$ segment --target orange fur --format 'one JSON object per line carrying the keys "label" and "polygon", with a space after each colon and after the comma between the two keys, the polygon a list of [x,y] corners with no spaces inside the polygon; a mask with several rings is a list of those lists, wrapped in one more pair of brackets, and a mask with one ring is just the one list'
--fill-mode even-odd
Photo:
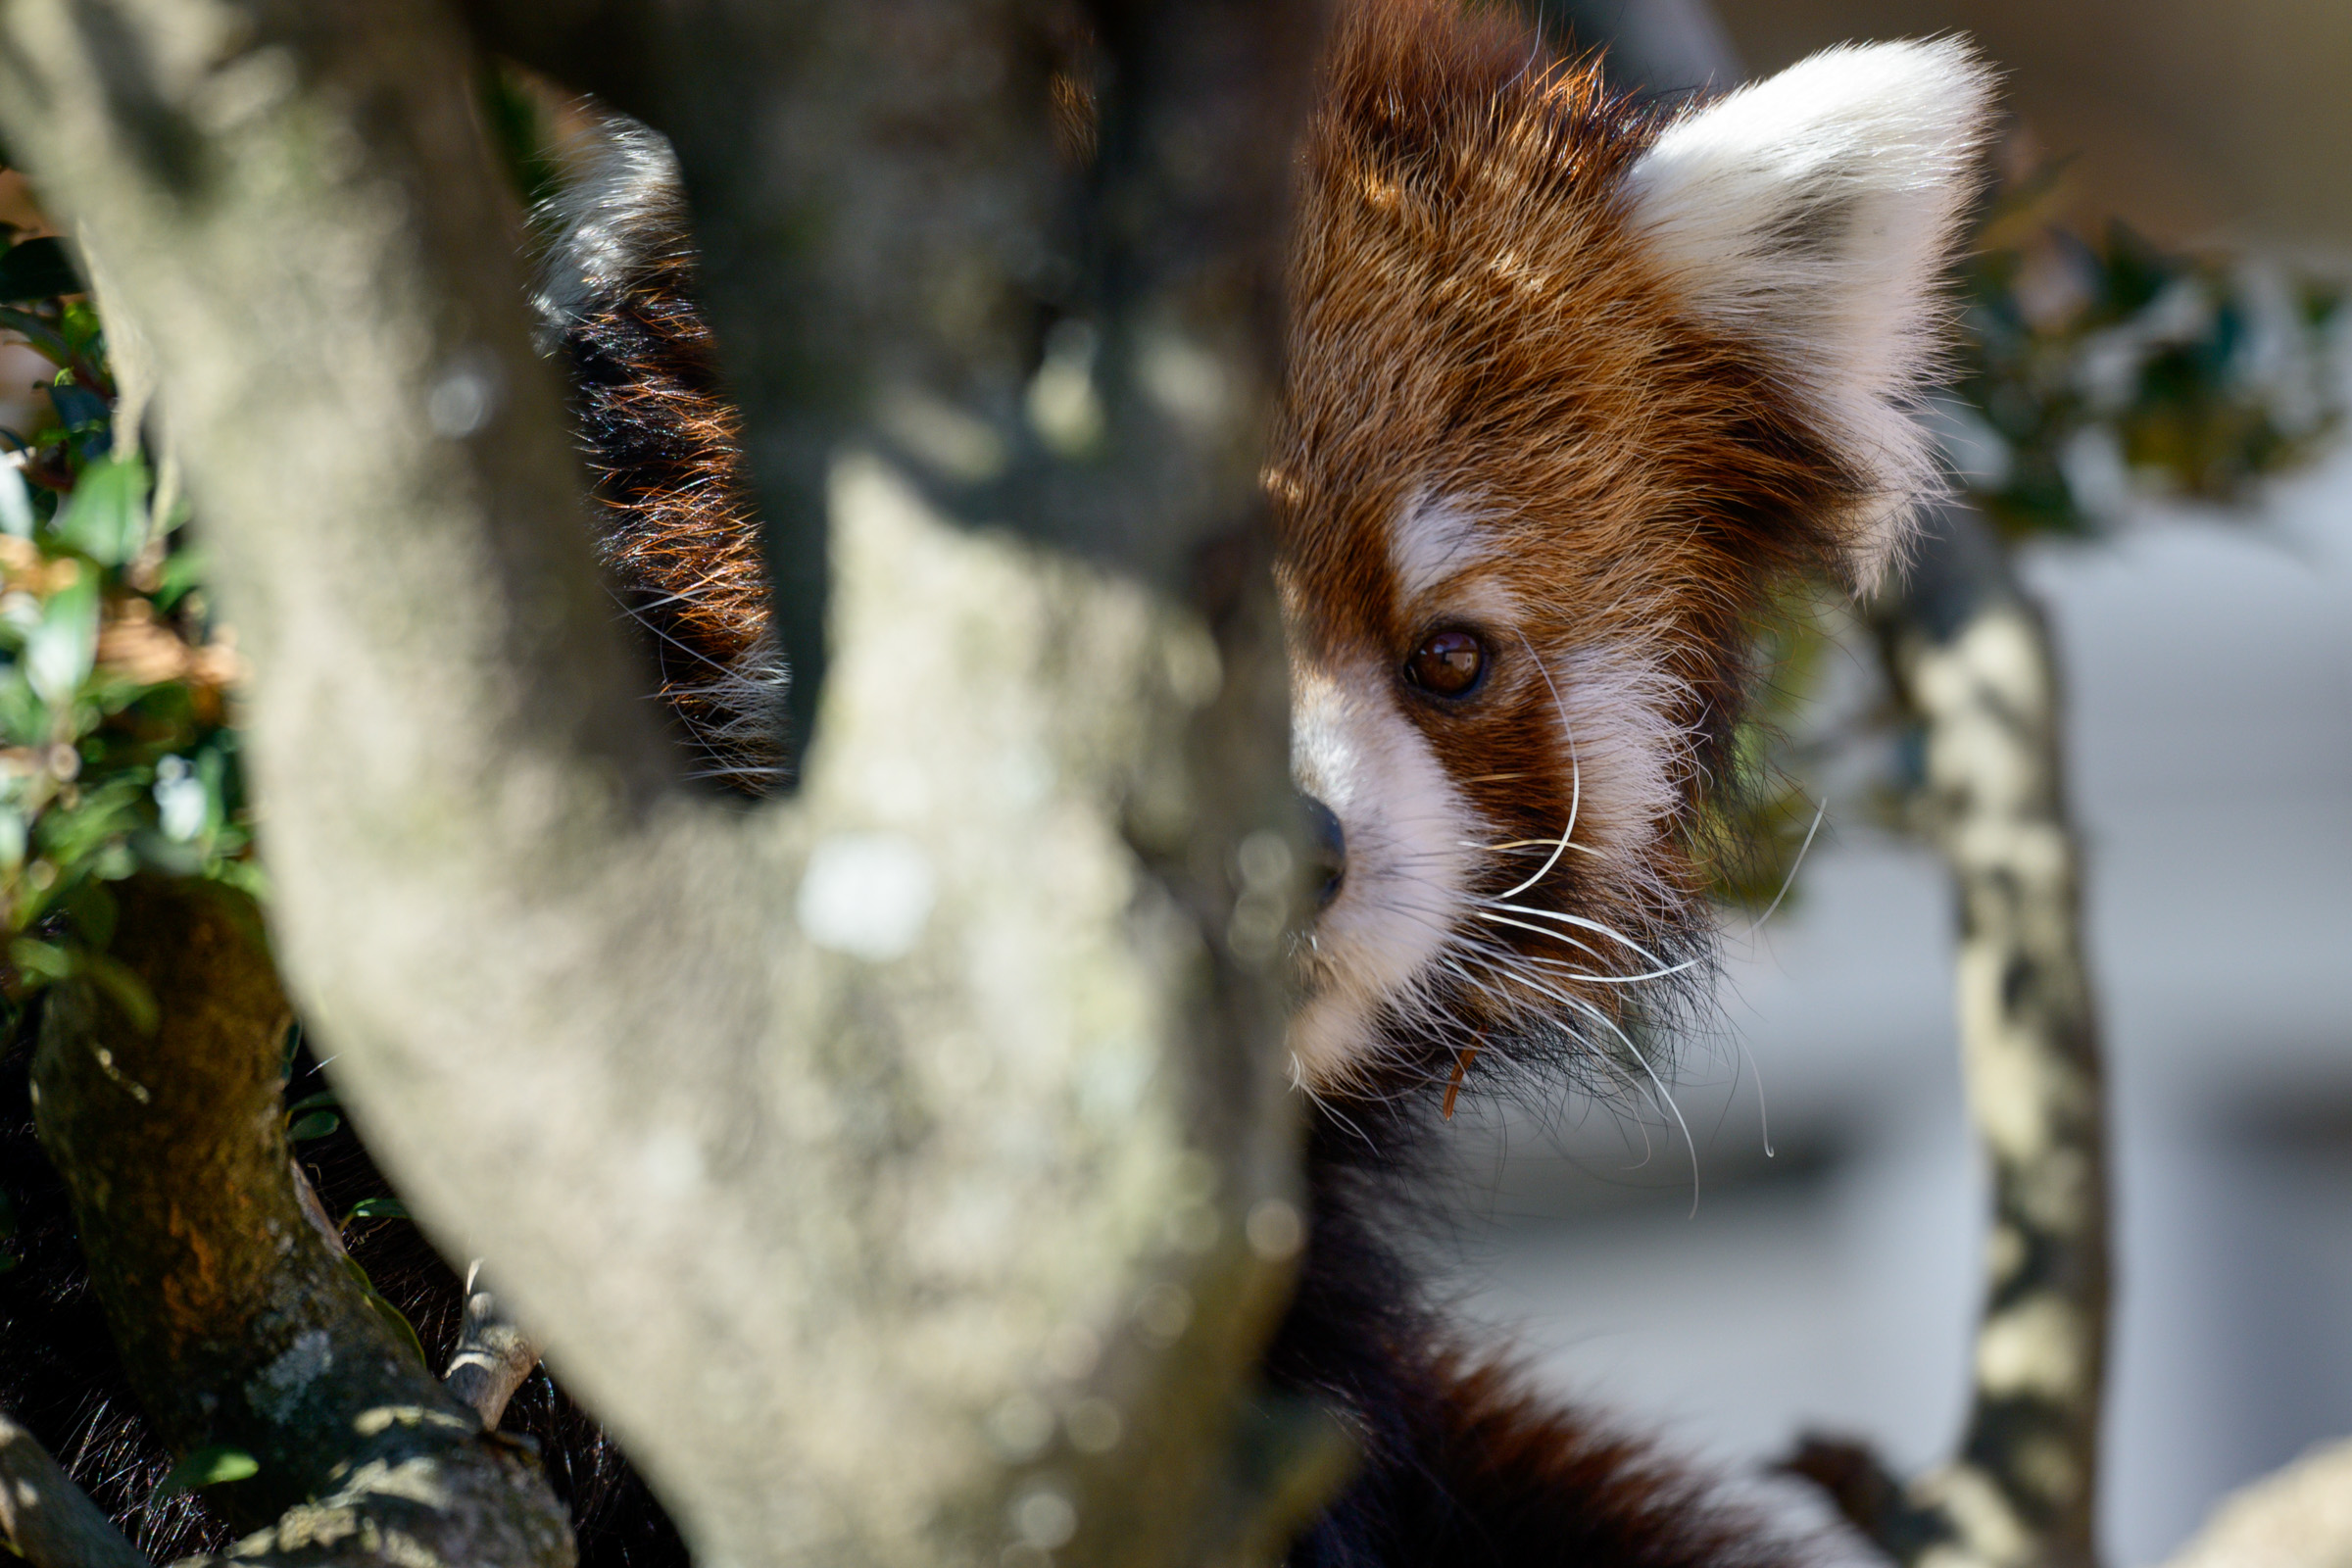
{"label": "orange fur", "polygon": [[[1630,976],[1693,959],[1708,926],[1687,832],[1742,702],[1749,632],[1763,593],[1787,573],[1837,569],[1865,483],[1760,351],[1707,324],[1646,255],[1620,186],[1662,121],[1604,90],[1596,66],[1546,66],[1516,27],[1431,0],[1366,0],[1347,12],[1307,141],[1291,286],[1290,398],[1267,476],[1281,539],[1279,573],[1300,690],[1348,691],[1356,710],[1390,704],[1443,768],[1472,844],[1453,888],[1401,871],[1378,897],[1434,901],[1416,915],[1447,929],[1407,995],[1352,942],[1345,886],[1307,956],[1309,1001],[1294,1038],[1308,1081],[1339,1088],[1447,1060],[1482,1030],[1509,1054],[1614,1053]],[[1419,639],[1441,626],[1477,631],[1492,664],[1473,701],[1432,701],[1397,677]],[[1450,510],[1456,552],[1413,583],[1396,562],[1399,531],[1417,508]],[[1351,878],[1385,823],[1333,803],[1348,832]],[[1476,909],[1462,900],[1500,897],[1553,858],[1558,863],[1509,902],[1533,912]]]}
{"label": "orange fur", "polygon": [[745,794],[762,794],[787,772],[781,704],[785,666],[770,630],[769,589],[758,520],[749,504],[737,411],[723,397],[711,335],[694,302],[696,260],[679,194],[666,187],[613,221],[626,228],[634,265],[624,285],[593,291],[564,329],[577,408],[601,512],[601,551],[630,612],[647,631],[659,670],[660,690],[702,775]]}

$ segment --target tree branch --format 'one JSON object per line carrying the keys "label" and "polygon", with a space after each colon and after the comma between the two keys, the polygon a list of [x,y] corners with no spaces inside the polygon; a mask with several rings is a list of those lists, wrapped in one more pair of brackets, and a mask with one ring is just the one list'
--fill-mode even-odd
{"label": "tree branch", "polygon": [[482,1284],[478,1260],[469,1267],[466,1284],[461,1331],[443,1381],[450,1393],[476,1412],[485,1430],[496,1430],[511,1397],[538,1366],[539,1350],[522,1330],[504,1316],[493,1294]]}
{"label": "tree branch", "polygon": [[567,1518],[531,1462],[482,1435],[471,1414],[439,1389],[340,1253],[306,1218],[283,1136],[280,1046],[289,1016],[251,906],[209,885],[139,879],[117,885],[120,913],[111,953],[164,1007],[150,1030],[106,990],[76,981],[50,999],[32,1073],[40,1137],[67,1182],[93,1283],[133,1388],[174,1452],[228,1448],[252,1456],[257,1472],[214,1494],[231,1520],[248,1529],[273,1521],[279,1551],[307,1561],[306,1544],[339,1543],[334,1561],[387,1564],[418,1551],[484,1564],[565,1565],[572,1560]]}
{"label": "tree branch", "polygon": [[2103,1090],[2097,1029],[2081,926],[2081,853],[2064,798],[2061,692],[2047,629],[1981,517],[1951,506],[1930,527],[1904,592],[1881,616],[1891,671],[1926,726],[1928,824],[1954,874],[1960,913],[1958,1014],[1970,1116],[1991,1171],[1994,1198],[1987,1292],[1975,1342],[1972,1407],[1958,1456],[1908,1488],[1906,1504],[1879,1520],[1881,1540],[1917,1563],[2085,1568],[2093,1563],[2110,1265]]}
{"label": "tree branch", "polygon": [[[1248,831],[1290,832],[1278,649],[1262,581],[1229,571],[1216,626],[1166,594],[1184,551],[1139,586],[959,514],[885,427],[894,407],[1023,409],[1029,259],[1051,255],[1052,141],[1024,6],[706,7],[670,93],[708,106],[688,148],[719,313],[778,535],[785,638],[813,663],[811,570],[830,564],[833,665],[799,799],[765,814],[727,812],[682,793],[592,568],[559,391],[524,330],[515,218],[475,136],[464,40],[426,0],[19,0],[0,16],[0,114],[153,344],[191,493],[218,546],[220,593],[255,666],[247,713],[280,951],[369,1144],[422,1218],[453,1245],[490,1257],[558,1367],[637,1456],[705,1558],[901,1564],[1021,1546],[1067,1561],[1180,1562],[1228,1549],[1300,1500],[1304,1440],[1227,1458],[1291,1263],[1250,1250],[1240,1218],[1295,1192],[1295,1134],[1278,1068],[1279,1004],[1254,954],[1226,951],[1232,845]],[[1186,504],[1187,541],[1247,528],[1254,464],[1229,461]],[[1122,1417],[1114,1453],[1087,1452],[1004,1415],[1102,1399]],[[1212,251],[1245,277],[1271,265],[1275,214],[1242,202]],[[1248,190],[1280,189],[1278,140],[1227,171]],[[1246,397],[1207,439],[1247,448],[1263,399]],[[1095,516],[1093,560],[1121,561],[1130,517]],[[702,150],[724,138],[747,163],[732,178]],[[1212,380],[1255,384],[1209,344]]]}

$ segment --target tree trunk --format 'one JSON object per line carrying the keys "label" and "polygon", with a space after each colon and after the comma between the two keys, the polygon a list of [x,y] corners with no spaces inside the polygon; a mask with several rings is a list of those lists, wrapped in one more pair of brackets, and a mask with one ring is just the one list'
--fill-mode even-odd
{"label": "tree trunk", "polygon": [[[717,321],[745,403],[811,738],[794,801],[746,814],[687,792],[593,568],[559,386],[526,332],[517,220],[476,134],[467,39],[429,0],[15,0],[0,16],[0,118],[153,351],[162,416],[217,557],[217,588],[254,668],[245,709],[278,956],[369,1146],[448,1250],[483,1257],[553,1364],[629,1446],[704,1562],[1198,1562],[1270,1551],[1330,1474],[1320,1430],[1252,1405],[1254,1361],[1287,1292],[1291,1226],[1246,1222],[1297,1200],[1297,1151],[1263,928],[1304,906],[1296,879],[1244,885],[1232,849],[1252,833],[1291,841],[1279,645],[1255,517],[1283,159],[1312,29],[1283,7],[1100,9],[1102,156],[1091,172],[1055,154],[1041,59],[1056,19],[1028,5],[625,7],[646,100],[676,134],[699,209]],[[1045,365],[1099,410],[1094,439],[1058,444],[1027,418],[1039,317],[1062,316]],[[947,424],[1000,456],[991,475],[944,473],[907,431]],[[146,1396],[168,1404],[189,1363],[169,1347],[146,1372]]]}

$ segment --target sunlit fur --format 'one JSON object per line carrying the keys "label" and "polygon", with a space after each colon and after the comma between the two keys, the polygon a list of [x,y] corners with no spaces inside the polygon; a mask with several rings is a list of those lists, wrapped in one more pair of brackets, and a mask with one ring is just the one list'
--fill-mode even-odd
{"label": "sunlit fur", "polygon": [[764,794],[784,779],[788,765],[781,724],[790,669],[769,629],[765,564],[742,470],[739,416],[722,395],[711,337],[692,299],[696,260],[674,158],[662,138],[631,122],[600,117],[585,128],[574,153],[578,167],[561,194],[536,216],[547,256],[534,301],[546,339],[567,359],[582,442],[600,502],[598,540],[622,609],[642,627],[659,670],[659,687],[699,777],[745,795]]}
{"label": "sunlit fur", "polygon": [[[1906,410],[1936,342],[1936,291],[1987,104],[1985,74],[1955,42],[1837,50],[1710,106],[1661,113],[1608,96],[1594,68],[1548,66],[1506,22],[1469,20],[1433,0],[1370,0],[1348,10],[1304,154],[1291,302],[1289,405],[1268,470],[1293,655],[1300,782],[1340,815],[1348,847],[1347,879],[1300,953],[1305,994],[1291,1039],[1299,1079],[1343,1098],[1445,1074],[1474,1046],[1489,1058],[1647,1071],[1625,1029],[1637,997],[1701,974],[1711,929],[1689,834],[1742,703],[1749,634],[1764,592],[1801,570],[1871,579],[1891,555],[1932,476]],[[1474,630],[1490,656],[1484,684],[1458,701],[1424,695],[1403,674],[1413,648],[1443,626]]]}

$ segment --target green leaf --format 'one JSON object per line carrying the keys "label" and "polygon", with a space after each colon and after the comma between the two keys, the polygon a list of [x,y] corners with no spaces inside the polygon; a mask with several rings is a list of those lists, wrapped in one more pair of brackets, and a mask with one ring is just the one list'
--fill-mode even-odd
{"label": "green leaf", "polygon": [[74,971],[72,957],[63,947],[32,938],[19,937],[9,944],[9,959],[12,966],[35,984],[47,984],[62,980]]}
{"label": "green leaf", "polygon": [[185,594],[201,586],[209,569],[209,562],[203,552],[192,547],[175,551],[165,559],[161,568],[159,587],[153,596],[160,610],[171,611]]}
{"label": "green leaf", "polygon": [[287,1136],[290,1142],[305,1142],[327,1136],[338,1130],[341,1124],[340,1117],[330,1111],[318,1110],[296,1117],[288,1127]]}
{"label": "green leaf", "polygon": [[339,1101],[335,1091],[328,1089],[309,1095],[287,1107],[289,1117],[297,1116],[308,1111],[319,1109],[339,1109]]}
{"label": "green leaf", "polygon": [[260,1467],[250,1452],[230,1446],[215,1445],[193,1449],[176,1463],[158,1486],[151,1500],[161,1500],[198,1489],[242,1480],[258,1474]]}
{"label": "green leaf", "polygon": [[348,1272],[364,1293],[370,1306],[395,1337],[414,1356],[420,1367],[430,1367],[420,1340],[405,1315],[377,1291],[363,1266],[347,1254],[343,1260]]}
{"label": "green leaf", "polygon": [[353,1220],[363,1218],[407,1220],[411,1217],[403,1202],[397,1198],[379,1197],[361,1200],[355,1203],[345,1217],[343,1223],[347,1225]]}
{"label": "green leaf", "polygon": [[0,257],[0,302],[15,304],[83,292],[83,285],[63,243],[55,237],[39,237],[16,244]]}
{"label": "green leaf", "polygon": [[75,438],[74,445],[81,462],[76,468],[103,461],[111,442],[112,404],[103,396],[84,385],[70,373],[62,374],[47,387],[49,399],[64,429]]}
{"label": "green leaf", "polygon": [[41,620],[26,639],[23,665],[35,693],[54,710],[69,708],[92,665],[99,619],[100,586],[97,574],[84,568],[73,583],[51,595],[43,609]]}
{"label": "green leaf", "polygon": [[98,881],[86,880],[76,884],[58,900],[58,906],[70,923],[70,928],[76,939],[91,949],[102,952],[110,946],[119,918],[119,906],[110,892]]}
{"label": "green leaf", "polygon": [[72,346],[58,330],[40,317],[19,310],[0,307],[0,326],[16,331],[24,336],[32,347],[51,363],[63,368],[74,358]]}
{"label": "green leaf", "polygon": [[121,1008],[134,1028],[143,1035],[153,1035],[160,1022],[160,1010],[154,995],[139,975],[121,961],[105,954],[75,948],[68,955],[74,969],[89,978]]}
{"label": "green leaf", "polygon": [[135,557],[146,543],[149,531],[147,502],[149,478],[144,462],[135,457],[120,460],[109,457],[93,463],[80,473],[66,507],[53,525],[58,540],[107,565],[121,565]]}

